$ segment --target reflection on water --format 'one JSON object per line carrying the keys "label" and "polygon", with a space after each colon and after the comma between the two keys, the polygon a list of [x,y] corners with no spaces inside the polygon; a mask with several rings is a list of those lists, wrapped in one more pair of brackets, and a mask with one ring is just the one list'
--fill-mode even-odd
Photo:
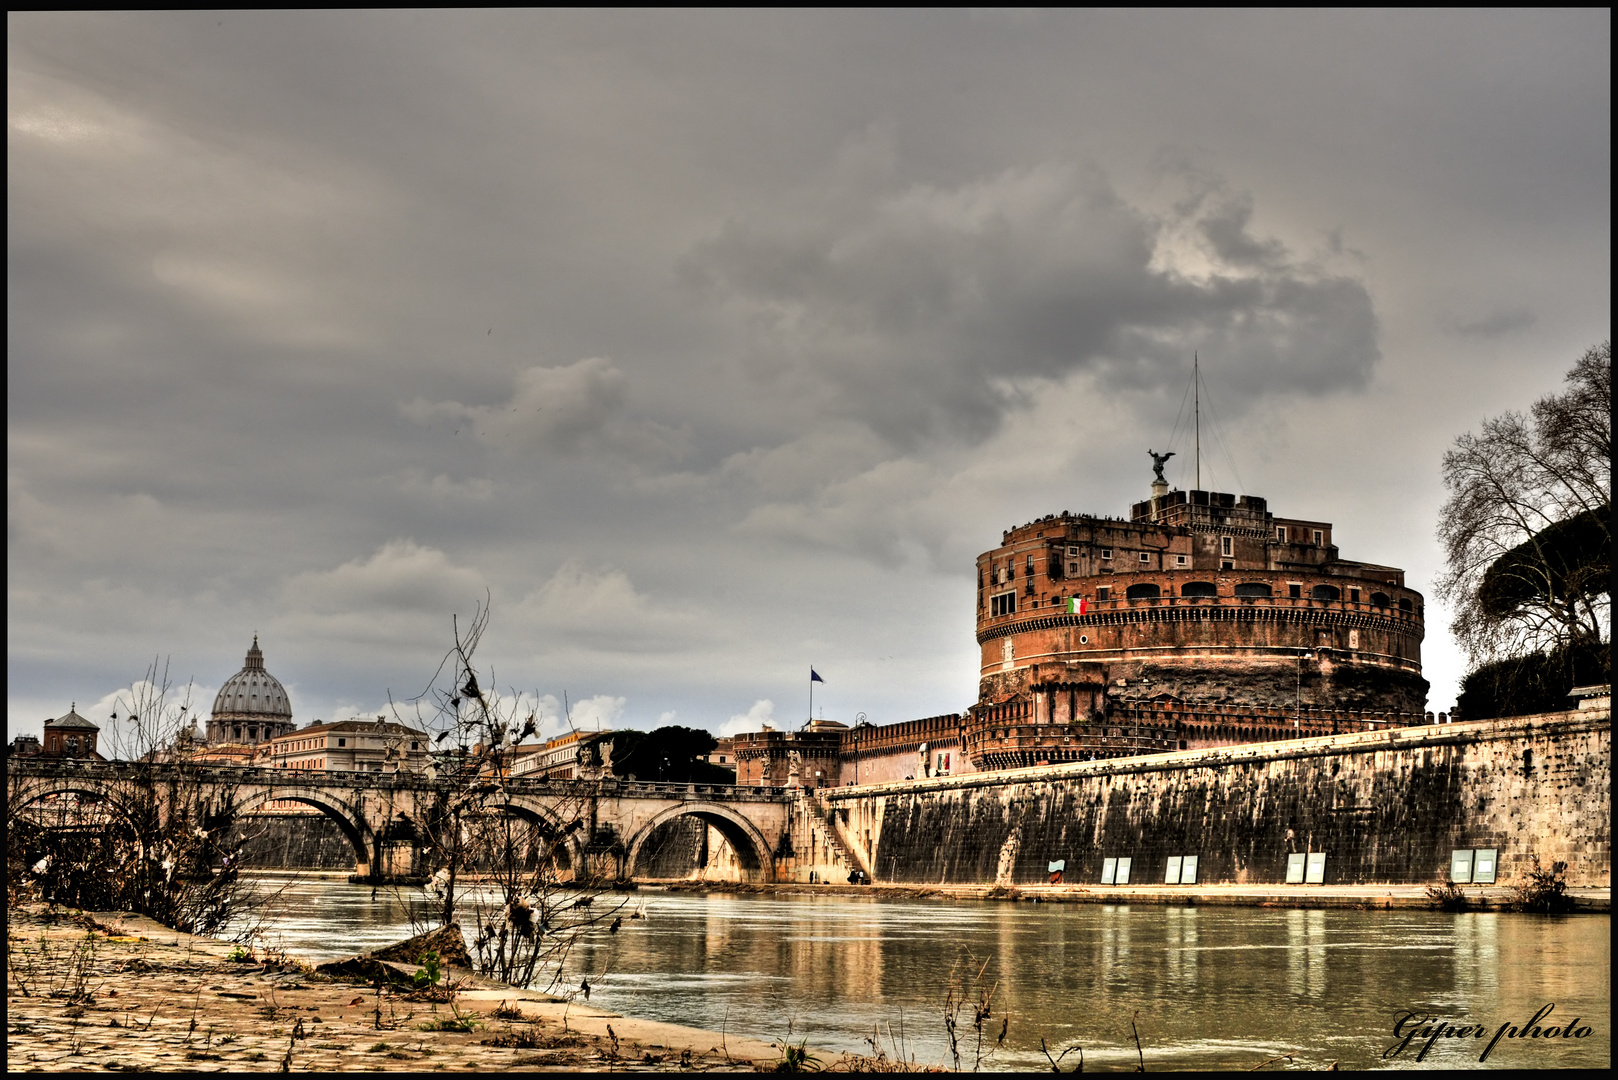
{"label": "reflection on water", "polygon": [[[589,974],[593,1003],[628,1014],[769,1040],[805,1037],[821,1049],[870,1052],[869,1038],[930,1064],[946,1058],[942,1005],[952,977],[995,987],[994,1014],[985,1025],[988,1046],[1008,1019],[1006,1045],[986,1061],[987,1069],[1047,1068],[1039,1047],[1083,1044],[1086,1068],[1133,1068],[1137,1058],[1130,1023],[1135,1020],[1148,1068],[1241,1067],[1294,1051],[1303,1067],[1415,1066],[1414,1051],[1384,1062],[1396,1015],[1407,1010],[1441,1015],[1456,1023],[1521,1023],[1550,1001],[1557,1019],[1579,1017],[1594,1030],[1590,1038],[1501,1042],[1485,1064],[1503,1067],[1599,1066],[1610,1062],[1610,922],[1606,916],[1551,918],[1483,913],[1377,912],[876,900],[852,896],[699,896],[642,891],[634,899],[648,917],[586,939],[570,961],[566,986]],[[325,881],[293,883],[272,910],[271,931],[294,954],[325,959],[396,941],[410,932],[406,908],[390,891]],[[1422,1066],[1474,1067],[1486,1041],[1446,1039],[1436,1045]]]}

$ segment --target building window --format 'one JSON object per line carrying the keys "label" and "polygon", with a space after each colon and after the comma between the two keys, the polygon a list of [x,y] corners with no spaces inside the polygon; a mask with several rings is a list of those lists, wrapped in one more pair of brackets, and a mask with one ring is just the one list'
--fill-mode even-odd
{"label": "building window", "polygon": [[1078,550],[1076,546],[1069,546],[1067,553],[1070,558],[1076,558],[1078,554]]}
{"label": "building window", "polygon": [[1288,582],[1288,592],[1289,598],[1297,599],[1302,597],[1302,587],[1301,583],[1293,582]]}
{"label": "building window", "polygon": [[1102,548],[1100,556],[1102,560],[1112,560],[1112,549],[1108,548]]}
{"label": "building window", "polygon": [[1276,531],[1276,539],[1282,543],[1286,543],[1288,538],[1288,531],[1286,526],[1277,526]]}
{"label": "building window", "polygon": [[1026,574],[1030,577],[1034,576],[1035,564],[1035,560],[1034,555],[1029,554],[1026,559]]}
{"label": "building window", "polygon": [[1187,565],[1187,556],[1183,555],[1176,555],[1176,566],[1183,566]]}
{"label": "building window", "polygon": [[1360,602],[1360,597],[1361,593],[1359,588],[1355,587],[1351,587],[1349,590],[1349,595],[1350,601],[1356,604]]}
{"label": "building window", "polygon": [[1150,561],[1150,554],[1144,551],[1139,553],[1139,561],[1143,564],[1148,564]]}
{"label": "building window", "polygon": [[346,738],[338,738],[338,746],[342,747],[346,746]]}
{"label": "building window", "polygon": [[1226,536],[1221,538],[1221,556],[1226,557],[1233,556],[1233,538]]}
{"label": "building window", "polygon": [[1320,547],[1323,543],[1323,532],[1320,530],[1313,530],[1313,544]]}
{"label": "building window", "polygon": [[1110,600],[1110,587],[1104,586],[1096,588],[1096,598],[1099,603]]}
{"label": "building window", "polygon": [[991,617],[998,617],[1014,613],[1016,609],[1016,592],[1008,592],[991,597]]}
{"label": "building window", "polygon": [[1068,573],[1071,575],[1076,575],[1078,571],[1078,567],[1077,563],[1068,563]]}

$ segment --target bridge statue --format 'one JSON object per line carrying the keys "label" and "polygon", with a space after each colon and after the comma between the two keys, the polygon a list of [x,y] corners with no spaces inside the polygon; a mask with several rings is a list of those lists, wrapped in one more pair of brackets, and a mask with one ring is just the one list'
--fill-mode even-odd
{"label": "bridge statue", "polygon": [[1169,458],[1175,456],[1175,452],[1169,452],[1160,455],[1149,448],[1148,453],[1153,459],[1154,463],[1153,467],[1156,481],[1166,483],[1163,471],[1165,464]]}

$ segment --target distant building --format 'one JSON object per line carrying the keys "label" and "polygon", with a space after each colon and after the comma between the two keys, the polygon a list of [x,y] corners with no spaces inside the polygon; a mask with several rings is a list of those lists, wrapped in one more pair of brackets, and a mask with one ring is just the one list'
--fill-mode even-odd
{"label": "distant building", "polygon": [[43,728],[43,743],[38,752],[43,757],[74,758],[101,761],[107,760],[97,751],[99,727],[78,714],[74,702],[68,714],[58,718],[46,718]]}
{"label": "distant building", "polygon": [[704,757],[708,763],[727,769],[734,774],[738,769],[735,752],[734,738],[729,736],[716,737],[716,748]]}
{"label": "distant building", "polygon": [[612,776],[611,759],[614,732],[610,731],[573,731],[549,740],[536,748],[518,747],[518,751],[531,751],[517,755],[511,766],[511,775],[542,779],[598,779]]}
{"label": "distant building", "polygon": [[21,758],[36,756],[40,754],[42,748],[38,736],[24,734],[15,738],[8,748],[8,752],[10,756]]}
{"label": "distant building", "polygon": [[737,784],[771,786],[799,786],[812,790],[820,787],[841,785],[842,742],[852,729],[836,721],[812,720],[797,732],[783,732],[766,727],[763,731],[734,736],[731,743],[736,757]]}
{"label": "distant building", "polygon": [[263,655],[255,635],[242,669],[223,684],[216,698],[206,732],[206,740],[210,747],[229,745],[257,746],[268,743],[275,737],[292,731],[295,726],[287,692],[280,682],[265,669]]}
{"label": "distant building", "polygon": [[316,721],[301,729],[272,737],[257,763],[270,768],[318,771],[391,773],[424,771],[429,761],[427,733],[379,717],[374,720],[351,720],[327,723]]}

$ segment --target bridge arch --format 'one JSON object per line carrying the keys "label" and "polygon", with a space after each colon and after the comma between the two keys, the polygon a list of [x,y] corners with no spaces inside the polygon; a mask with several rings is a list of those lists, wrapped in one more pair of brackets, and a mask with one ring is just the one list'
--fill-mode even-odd
{"label": "bridge arch", "polygon": [[748,881],[774,882],[774,869],[770,843],[754,823],[728,806],[710,802],[686,802],[661,811],[652,817],[642,826],[629,843],[625,867],[626,876],[633,878],[643,845],[658,827],[682,816],[693,816],[716,828],[729,842]]}
{"label": "bridge arch", "polygon": [[251,791],[236,806],[238,815],[247,815],[273,801],[291,801],[313,807],[335,822],[354,850],[356,862],[356,877],[370,876],[377,839],[362,813],[348,803],[317,787],[285,787],[277,785],[261,787]]}
{"label": "bridge arch", "polygon": [[132,829],[137,825],[135,815],[113,792],[113,786],[92,778],[68,777],[28,778],[22,781],[11,804],[17,816],[26,817],[28,809],[43,800],[59,795],[92,795],[98,804],[106,806]]}
{"label": "bridge arch", "polygon": [[538,827],[549,837],[558,841],[553,850],[559,872],[565,875],[574,873],[582,864],[582,843],[585,838],[581,834],[586,831],[562,820],[555,810],[554,800],[516,794],[508,797],[507,801],[492,809],[497,809]]}

